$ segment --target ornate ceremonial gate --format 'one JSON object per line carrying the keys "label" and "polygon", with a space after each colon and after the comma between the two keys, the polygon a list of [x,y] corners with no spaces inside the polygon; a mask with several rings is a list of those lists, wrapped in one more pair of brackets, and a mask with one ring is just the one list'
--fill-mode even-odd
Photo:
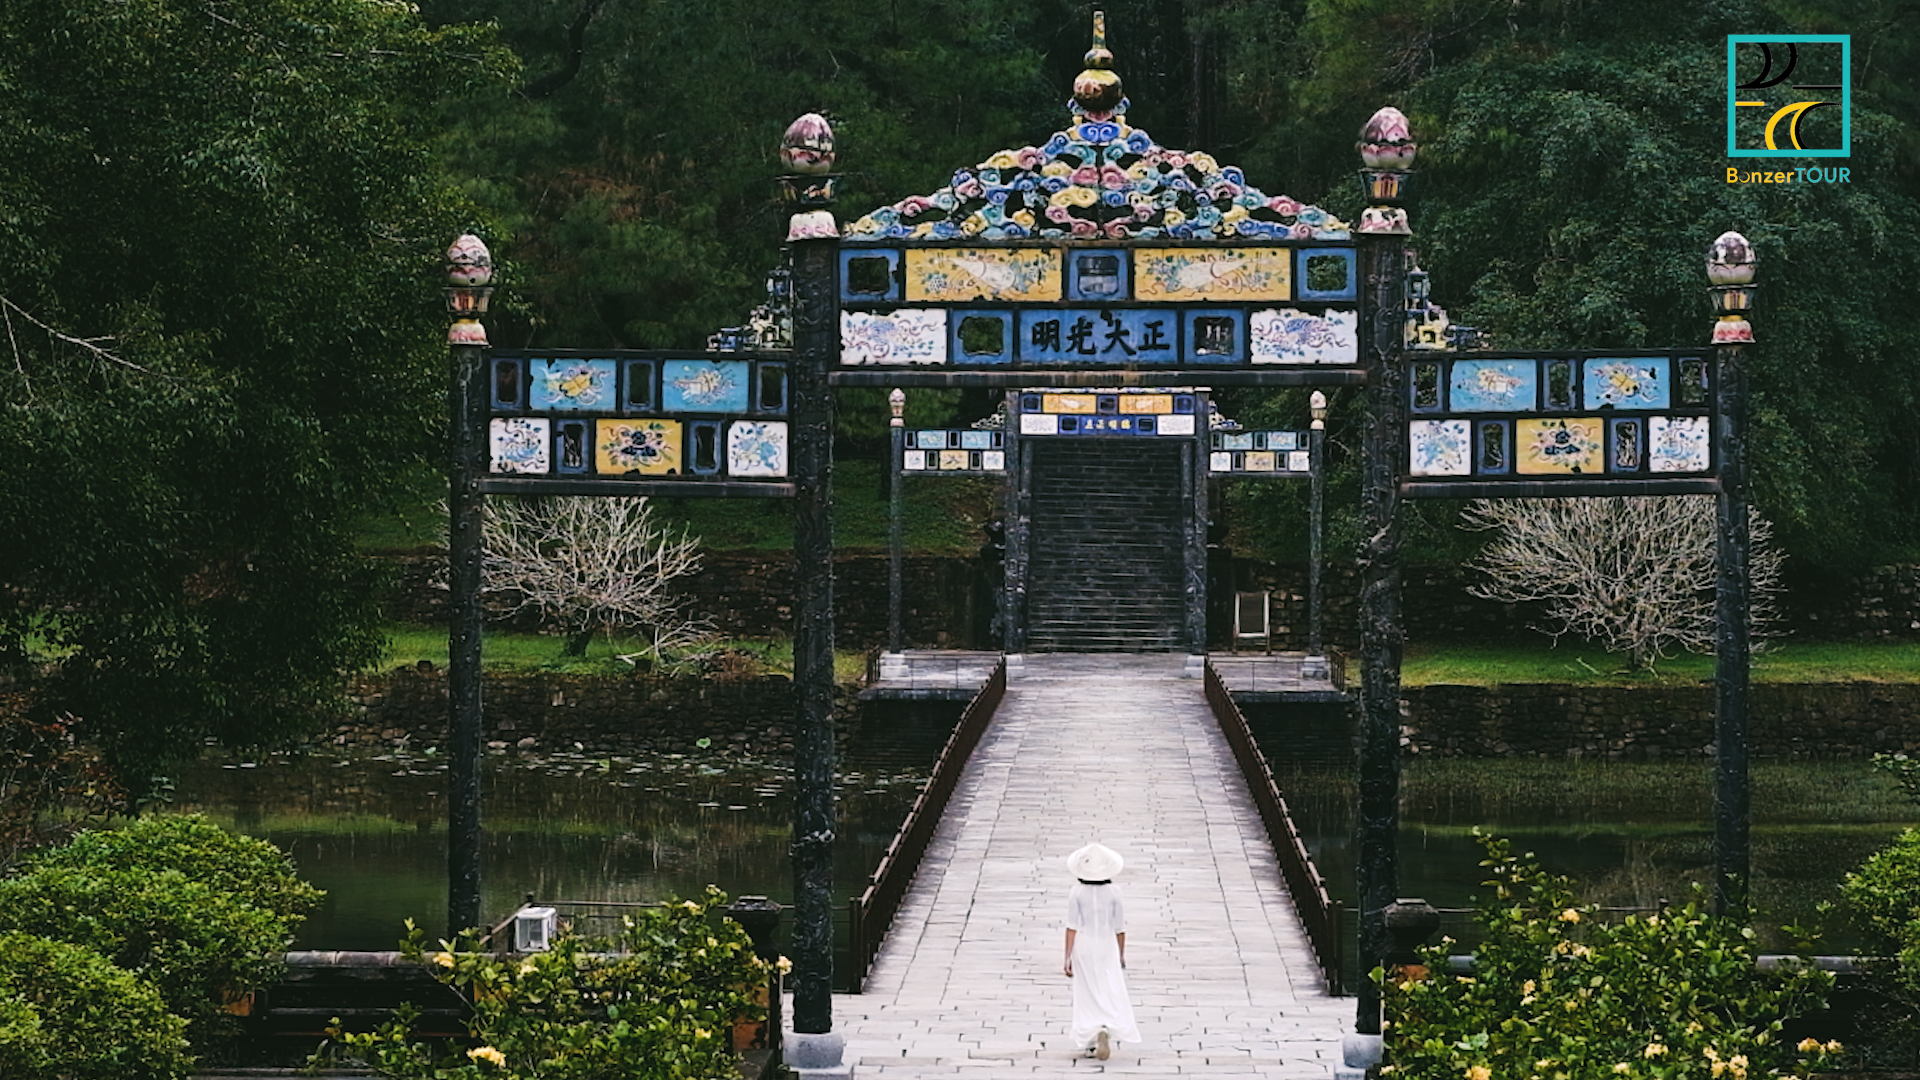
{"label": "ornate ceremonial gate", "polygon": [[[450,924],[478,923],[479,503],[484,492],[793,497],[795,529],[795,1031],[831,1033],[832,728],[831,387],[988,387],[1007,391],[1002,411],[970,428],[905,431],[894,394],[897,476],[1000,475],[1008,493],[1002,647],[1206,650],[1204,539],[1210,479],[1317,478],[1323,398],[1315,392],[1314,431],[1241,431],[1216,416],[1208,394],[1219,386],[1365,386],[1360,621],[1361,711],[1358,883],[1362,970],[1387,956],[1386,910],[1397,898],[1400,615],[1398,499],[1712,493],[1720,496],[1717,897],[1724,908],[1742,906],[1747,873],[1745,485],[1741,351],[1750,338],[1753,254],[1737,233],[1723,236],[1709,257],[1718,322],[1710,348],[1621,352],[1489,351],[1428,303],[1400,197],[1415,150],[1404,116],[1382,108],[1360,136],[1368,207],[1356,229],[1288,196],[1269,196],[1205,153],[1168,150],[1132,126],[1097,13],[1093,45],[1074,87],[1071,124],[1041,145],[999,152],[937,191],[875,210],[841,228],[833,217],[832,134],[817,115],[795,121],[783,144],[791,265],[769,278],[770,302],[746,328],[721,332],[711,352],[490,353],[475,317],[486,309],[486,251],[467,237],[451,251],[454,439]],[[1378,990],[1363,979],[1357,1030],[1379,1034]],[[1116,611],[1127,588],[1133,606],[1095,641],[1072,632]],[[1132,586],[1097,577],[1117,552],[1135,561]],[[1138,596],[1147,578],[1169,589]]]}

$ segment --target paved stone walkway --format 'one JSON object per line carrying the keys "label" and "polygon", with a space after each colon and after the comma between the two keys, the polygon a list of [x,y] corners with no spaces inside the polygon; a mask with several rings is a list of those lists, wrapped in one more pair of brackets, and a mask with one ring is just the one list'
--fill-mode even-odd
{"label": "paved stone walkway", "polygon": [[[862,995],[834,998],[834,1028],[845,1036],[855,1075],[894,1078],[1022,1078],[1091,1071],[1158,1077],[1330,1077],[1340,1058],[1340,1034],[1351,1027],[1353,999],[1327,997],[1257,815],[1195,679],[1181,678],[1184,656],[1030,655],[972,760]],[[1061,968],[1067,854],[1092,838],[1119,850],[1128,864],[1117,879],[1127,901],[1129,982],[1144,1043],[1116,1046],[1109,1062],[1085,1059],[1067,1042],[1071,990]]]}

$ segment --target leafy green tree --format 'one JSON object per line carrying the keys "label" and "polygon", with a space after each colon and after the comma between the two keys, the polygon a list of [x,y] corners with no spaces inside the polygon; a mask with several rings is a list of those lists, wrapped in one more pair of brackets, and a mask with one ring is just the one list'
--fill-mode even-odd
{"label": "leafy green tree", "polygon": [[512,64],[482,29],[425,27],[408,5],[357,0],[77,0],[12,6],[0,24],[0,394],[0,508],[9,556],[0,570],[0,653],[24,655],[30,642],[56,669],[35,695],[42,714],[70,713],[139,792],[152,774],[209,737],[244,745],[300,733],[337,701],[341,673],[374,660],[379,650],[370,572],[349,545],[349,520],[379,503],[400,467],[433,451],[444,369],[444,321],[432,290],[441,248],[470,216],[433,156],[433,103],[497,81]]}
{"label": "leafy green tree", "polygon": [[185,1020],[168,1012],[153,986],[135,974],[120,969],[91,949],[24,933],[0,932],[0,954],[8,959],[0,968],[0,1072],[13,1080],[178,1080],[188,1075],[194,1060],[188,1051]]}
{"label": "leafy green tree", "polygon": [[[497,344],[698,348],[718,326],[737,324],[761,297],[762,274],[774,264],[788,216],[771,197],[781,131],[800,112],[818,111],[830,117],[844,148],[841,205],[850,213],[944,184],[954,167],[1060,126],[1065,84],[1040,79],[1035,26],[1046,14],[1010,0],[951,0],[915,5],[752,3],[736,0],[694,5],[537,0],[436,0],[422,6],[429,19],[493,18],[526,63],[528,79],[520,94],[476,97],[457,109],[446,151],[474,197],[504,224],[497,253],[516,267],[510,309],[494,335]],[[566,79],[578,16],[593,9],[579,36],[578,73]],[[1087,23],[1075,17],[1073,32],[1084,51]]]}
{"label": "leafy green tree", "polygon": [[[1710,239],[1731,227],[1754,239],[1761,253],[1762,301],[1754,317],[1752,454],[1758,499],[1784,550],[1808,563],[1832,565],[1912,557],[1920,527],[1920,440],[1908,419],[1920,403],[1920,376],[1904,349],[1902,301],[1920,249],[1920,206],[1909,43],[1919,14],[1908,4],[1873,2],[1667,4],[1646,0],[1600,5],[1551,0],[1307,0],[1248,0],[1232,10],[1294,35],[1264,63],[1247,43],[1230,84],[1236,106],[1290,114],[1250,142],[1243,161],[1255,176],[1291,157],[1328,193],[1324,206],[1347,213],[1356,203],[1350,133],[1379,103],[1394,102],[1410,113],[1421,146],[1411,215],[1421,258],[1454,321],[1490,328],[1501,346],[1633,348],[1704,342],[1709,324],[1701,265]],[[1728,184],[1724,118],[1726,34],[1840,31],[1856,35],[1852,148],[1848,184]],[[1426,517],[1451,517],[1452,507],[1421,506]],[[1249,511],[1283,519],[1289,514],[1255,505]],[[1330,507],[1349,502],[1336,488]]]}

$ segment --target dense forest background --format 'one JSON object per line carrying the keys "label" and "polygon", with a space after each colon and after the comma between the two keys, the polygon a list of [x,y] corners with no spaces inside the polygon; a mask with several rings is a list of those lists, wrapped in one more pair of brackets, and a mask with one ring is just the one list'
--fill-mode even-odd
{"label": "dense forest background", "polygon": [[[695,347],[754,306],[784,230],[769,189],[780,132],[801,111],[824,112],[839,133],[843,217],[943,185],[954,170],[1063,127],[1067,90],[1089,42],[1091,4],[1041,1],[519,0],[0,0],[0,456],[0,536],[0,667],[13,671],[0,716],[33,719],[23,762],[78,733],[137,784],[210,738],[240,746],[306,730],[339,701],[339,675],[379,658],[378,589],[354,546],[354,523],[395,499],[444,452],[445,321],[435,293],[441,251],[460,229],[480,231],[504,266],[493,339],[500,345]],[[1920,372],[1909,332],[1920,268],[1920,2],[1881,0],[1116,0],[1103,5],[1134,122],[1165,145],[1208,151],[1262,187],[1357,217],[1355,132],[1382,103],[1406,110],[1421,144],[1411,216],[1437,302],[1510,346],[1662,346],[1705,339],[1704,252],[1715,235],[1739,228],[1761,252],[1752,445],[1759,503],[1795,563],[1831,569],[1920,557]],[[1728,33],[1849,33],[1853,40],[1850,184],[1728,185],[1723,124]],[[1228,508],[1250,548],[1301,534],[1298,486],[1248,485]],[[1466,544],[1447,504],[1418,505],[1413,557],[1452,560]],[[842,452],[874,453],[885,412],[878,391],[844,393]],[[1351,508],[1357,394],[1336,400],[1332,508]],[[1226,411],[1251,424],[1301,425],[1301,393],[1225,394]],[[984,398],[914,394],[915,423],[985,410]],[[1336,513],[1330,552],[1352,550],[1351,518]]]}
{"label": "dense forest background", "polygon": [[[1910,558],[1920,540],[1920,372],[1903,335],[1920,252],[1919,4],[1883,2],[1668,2],[1660,0],[1116,0],[1103,5],[1135,122],[1160,140],[1240,164],[1254,184],[1358,217],[1354,132],[1380,103],[1407,110],[1421,144],[1412,220],[1437,302],[1506,345],[1633,347],[1700,341],[1708,325],[1701,268],[1707,243],[1728,227],[1746,232],[1763,256],[1754,418],[1759,498],[1788,552],[1822,566]],[[512,266],[512,301],[495,340],[514,345],[692,347],[751,307],[782,232],[768,195],[773,149],[792,114],[817,109],[835,122],[845,172],[842,217],[943,185],[953,170],[1064,126],[1066,90],[1088,44],[1091,4],[962,0],[916,4],[651,3],[635,0],[442,0],[421,6],[429,22],[491,20],[524,66],[519,81],[452,111],[446,161],[482,211],[496,249]],[[1728,185],[1723,105],[1726,34],[1794,32],[1853,35],[1854,138],[1848,185]],[[1296,534],[1298,492],[1243,494],[1234,511],[1251,536]],[[1298,394],[1234,395],[1228,409],[1247,419],[1297,425],[1305,414]],[[879,396],[847,395],[841,429],[860,453],[880,430]],[[1415,542],[1437,558],[1456,553],[1451,506],[1421,507]],[[1349,470],[1357,425],[1336,425],[1336,459]]]}

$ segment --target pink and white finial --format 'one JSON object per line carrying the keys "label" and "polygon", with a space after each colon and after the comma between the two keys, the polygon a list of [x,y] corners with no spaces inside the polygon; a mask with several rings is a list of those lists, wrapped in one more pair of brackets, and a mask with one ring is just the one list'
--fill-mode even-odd
{"label": "pink and white finial", "polygon": [[791,173],[805,175],[819,175],[831,172],[835,162],[835,149],[834,134],[828,121],[818,113],[809,112],[800,116],[790,124],[783,137],[780,151],[783,164]]}
{"label": "pink and white finial", "polygon": [[1411,167],[1417,151],[1406,116],[1394,107],[1386,106],[1378,110],[1362,128],[1357,146],[1363,161],[1369,168],[1403,170]]}

